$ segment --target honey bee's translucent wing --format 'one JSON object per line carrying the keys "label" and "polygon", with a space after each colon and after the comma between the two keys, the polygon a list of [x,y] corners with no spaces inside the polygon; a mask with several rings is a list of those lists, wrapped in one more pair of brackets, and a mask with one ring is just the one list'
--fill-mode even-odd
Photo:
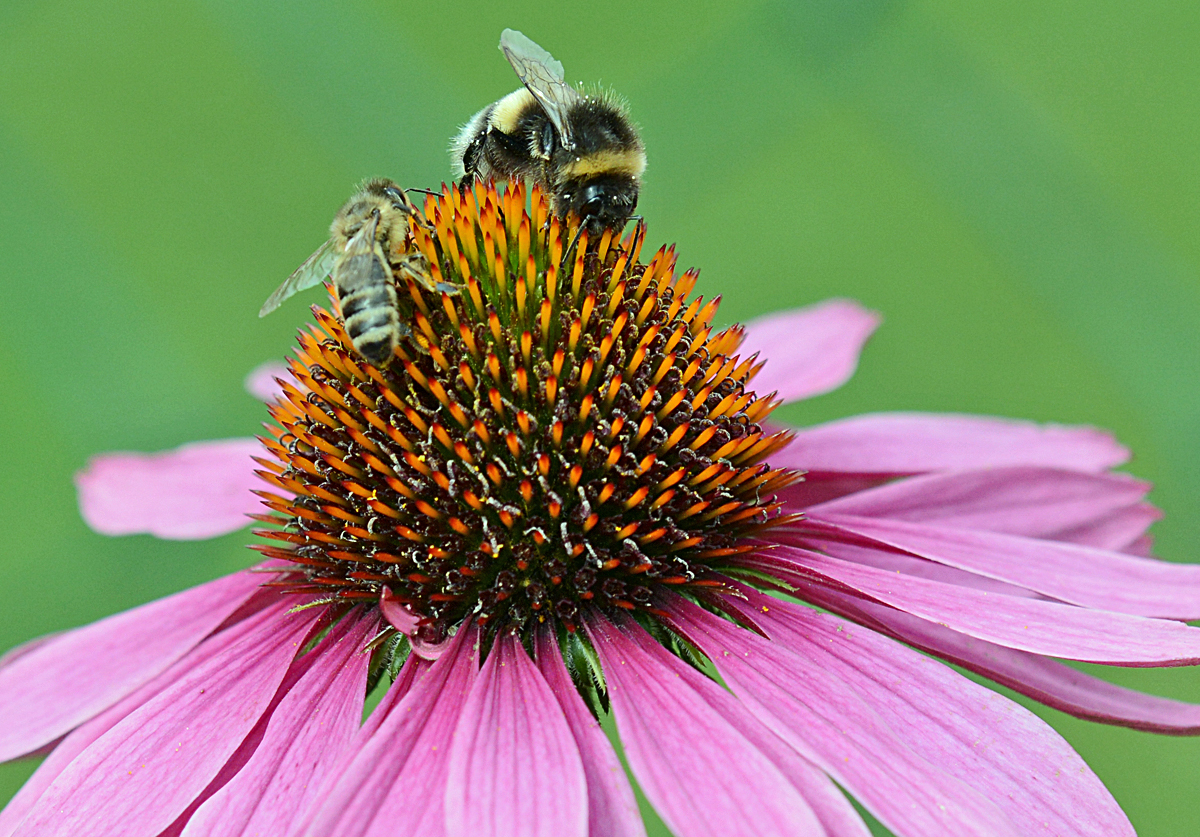
{"label": "honey bee's translucent wing", "polygon": [[331,238],[323,244],[273,292],[263,305],[259,312],[259,317],[263,317],[275,310],[287,299],[296,293],[319,284],[326,280],[332,270],[336,256],[333,246],[334,242]]}
{"label": "honey bee's translucent wing", "polygon": [[537,100],[553,124],[564,147],[572,148],[574,144],[567,118],[568,108],[580,99],[580,94],[572,87],[566,83],[563,65],[548,52],[517,30],[505,29],[501,35],[500,48],[523,84]]}

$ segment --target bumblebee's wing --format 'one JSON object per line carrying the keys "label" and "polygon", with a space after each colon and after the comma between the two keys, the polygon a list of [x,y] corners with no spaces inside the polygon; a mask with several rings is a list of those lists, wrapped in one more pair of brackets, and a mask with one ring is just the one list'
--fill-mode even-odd
{"label": "bumblebee's wing", "polygon": [[501,35],[500,48],[523,84],[541,105],[554,126],[564,147],[572,148],[574,144],[567,118],[568,109],[579,99],[579,93],[566,83],[563,65],[548,52],[517,30],[505,29]]}
{"label": "bumblebee's wing", "polygon": [[287,299],[296,293],[321,283],[328,277],[334,265],[335,257],[332,238],[323,244],[294,272],[275,291],[265,302],[259,312],[259,317],[263,317],[275,310]]}

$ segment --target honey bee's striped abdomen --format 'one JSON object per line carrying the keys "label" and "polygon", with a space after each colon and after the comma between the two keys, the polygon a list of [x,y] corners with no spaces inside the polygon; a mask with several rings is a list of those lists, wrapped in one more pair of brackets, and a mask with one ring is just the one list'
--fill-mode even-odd
{"label": "honey bee's striped abdomen", "polygon": [[391,281],[390,271],[376,254],[362,254],[348,257],[338,275],[337,290],[346,330],[356,350],[373,365],[383,366],[390,360],[400,337],[400,327],[396,293]]}

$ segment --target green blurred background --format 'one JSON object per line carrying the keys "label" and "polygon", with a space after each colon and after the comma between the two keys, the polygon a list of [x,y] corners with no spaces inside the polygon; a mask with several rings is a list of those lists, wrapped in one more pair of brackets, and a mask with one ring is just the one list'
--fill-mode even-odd
{"label": "green blurred background", "polygon": [[[1106,425],[1137,451],[1131,471],[1154,481],[1167,519],[1155,527],[1162,556],[1200,561],[1200,151],[1200,3],[1044,0],[975,5],[935,0],[827,0],[673,4],[620,1],[601,6],[518,3],[459,6],[356,0],[335,4],[254,0],[92,3],[8,0],[0,8],[0,244],[7,314],[0,343],[4,603],[0,647],[83,623],[247,564],[242,533],[197,544],[90,534],[78,518],[71,478],[91,454],[114,449],[157,450],[192,440],[249,435],[265,414],[241,386],[249,368],[285,353],[306,308],[298,301],[262,322],[254,315],[265,296],[324,239],[328,220],[359,178],[384,174],[410,186],[433,186],[448,176],[446,142],[468,115],[516,86],[495,42],[505,25],[521,29],[564,61],[570,81],[602,81],[629,97],[651,159],[641,202],[653,243],[678,242],[683,264],[702,266],[702,291],[726,295],[720,317],[727,322],[840,294],[858,298],[887,316],[854,381],[838,392],[789,409],[784,417],[801,424],[871,410],[959,411]],[[1197,833],[1200,742],[1095,726],[1039,709],[1083,754],[1146,836]],[[1120,671],[1105,676],[1164,695],[1200,701],[1200,671]],[[6,800],[33,768],[27,763],[0,767],[0,794]]]}

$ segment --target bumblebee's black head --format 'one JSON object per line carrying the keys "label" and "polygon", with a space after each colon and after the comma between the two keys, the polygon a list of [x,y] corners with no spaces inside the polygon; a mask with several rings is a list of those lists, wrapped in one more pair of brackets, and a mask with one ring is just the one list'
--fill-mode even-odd
{"label": "bumblebee's black head", "polygon": [[554,192],[555,208],[559,214],[575,213],[584,223],[593,237],[605,228],[620,229],[634,212],[637,204],[640,184],[638,178],[628,174],[614,173],[597,175],[585,178],[572,178],[560,183]]}

